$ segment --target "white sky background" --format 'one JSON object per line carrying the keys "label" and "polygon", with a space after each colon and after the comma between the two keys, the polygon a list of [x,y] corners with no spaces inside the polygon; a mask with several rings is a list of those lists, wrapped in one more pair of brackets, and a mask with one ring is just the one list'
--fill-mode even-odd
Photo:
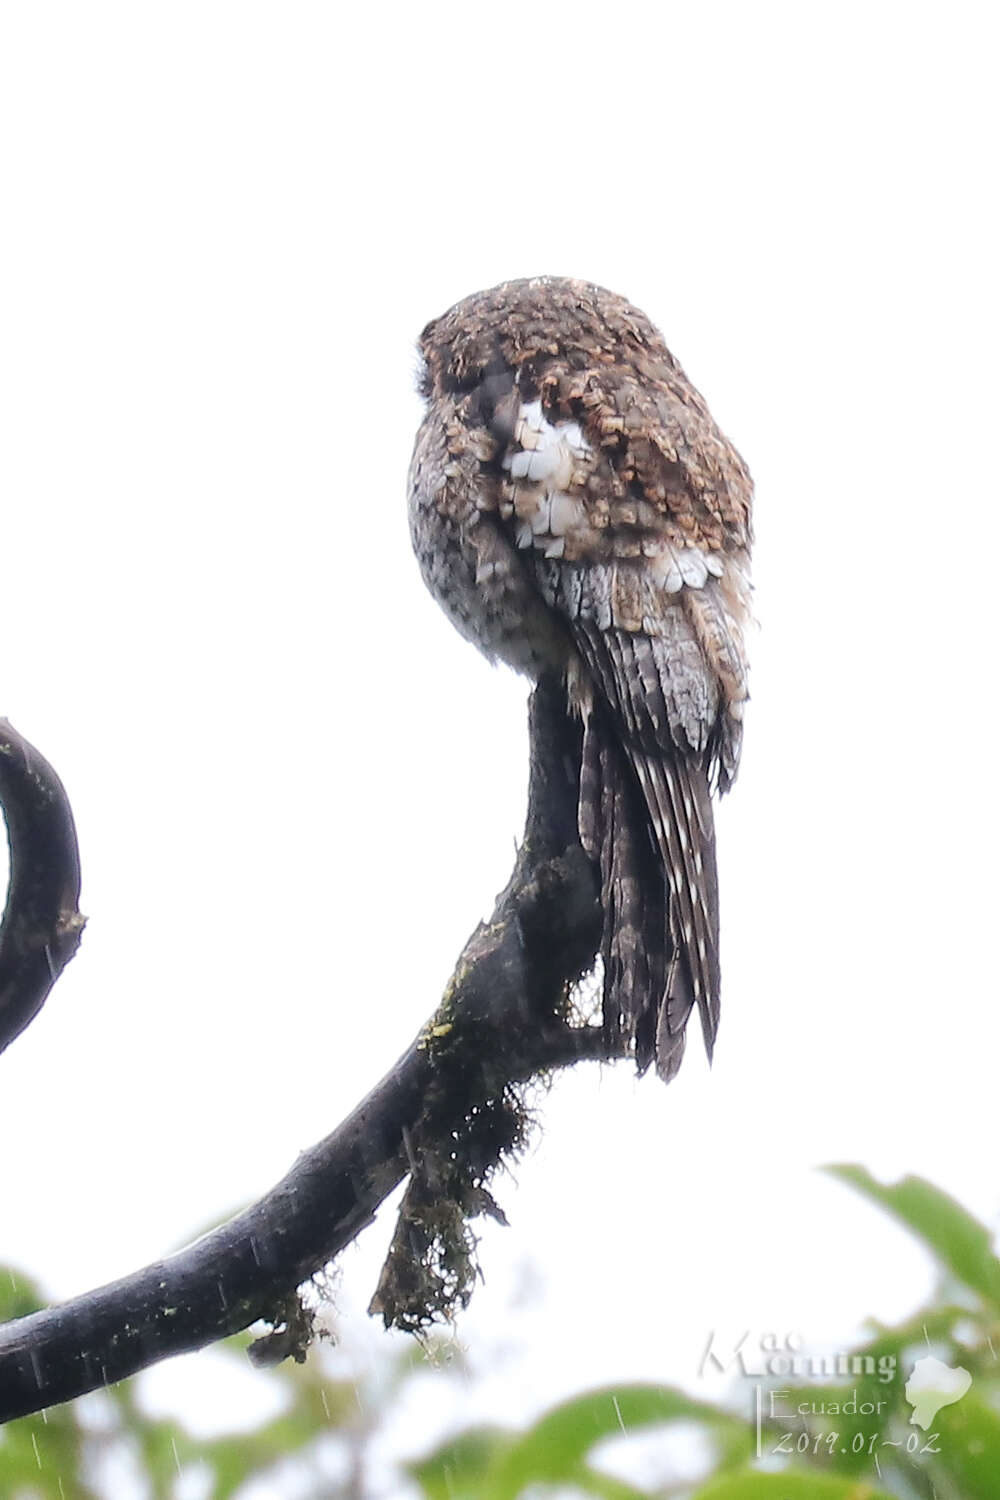
{"label": "white sky background", "polygon": [[[424,590],[408,546],[404,480],[418,412],[413,344],[424,323],[471,290],[526,273],[576,274],[622,291],[652,315],[757,479],[757,637],[744,773],[719,818],[725,979],[722,1033],[711,1074],[695,1046],[672,1088],[595,1066],[558,1081],[533,1152],[497,1190],[513,1227],[483,1234],[484,1284],[458,1333],[490,1377],[476,1408],[504,1419],[588,1382],[638,1376],[690,1382],[712,1326],[767,1327],[842,1341],[865,1315],[902,1316],[928,1288],[928,1264],[891,1225],[812,1169],[830,1159],[927,1174],[997,1224],[995,902],[996,283],[994,54],[987,6],[721,4],[353,13],[318,4],[112,4],[4,6],[0,31],[0,369],[4,616],[0,707],[59,769],[78,817],[89,924],[81,952],[30,1029],[0,1061],[4,1204],[0,1251],[65,1297],[141,1265],[268,1187],[386,1070],[434,1006],[462,943],[506,879],[524,814],[526,687],[459,640]],[[392,1223],[388,1212],[345,1261],[344,1311],[365,1304]]]}

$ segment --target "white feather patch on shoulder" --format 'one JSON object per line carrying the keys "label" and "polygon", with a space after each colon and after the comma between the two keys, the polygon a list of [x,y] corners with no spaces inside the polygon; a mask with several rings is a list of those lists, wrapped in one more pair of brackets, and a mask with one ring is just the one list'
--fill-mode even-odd
{"label": "white feather patch on shoulder", "polygon": [[501,501],[499,514],[507,520],[513,515],[517,517],[516,540],[520,548],[535,544],[548,557],[562,556],[567,533],[588,527],[585,505],[570,492],[577,466],[592,451],[577,421],[549,422],[543,413],[541,400],[521,404],[515,425],[514,443],[502,460],[502,467],[507,471],[513,493],[512,499]]}

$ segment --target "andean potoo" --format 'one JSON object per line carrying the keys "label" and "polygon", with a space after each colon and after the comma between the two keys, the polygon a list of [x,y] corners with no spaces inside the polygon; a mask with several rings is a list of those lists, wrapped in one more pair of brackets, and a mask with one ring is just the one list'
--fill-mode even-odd
{"label": "andean potoo", "polygon": [[601,872],[604,1026],[633,1045],[640,1068],[652,1062],[667,1081],[680,1065],[688,1017],[697,1006],[709,1055],[716,1039],[720,1000],[719,921],[712,792],[728,790],[737,772],[748,679],[743,633],[749,617],[752,484],[747,469],[649,320],[620,296],[583,281],[543,277],[510,282],[470,296],[427,326],[420,340],[426,413],[416,441],[409,480],[412,539],[424,579],[454,624],[486,654],[532,676],[555,670],[583,727],[578,818],[581,843]]}

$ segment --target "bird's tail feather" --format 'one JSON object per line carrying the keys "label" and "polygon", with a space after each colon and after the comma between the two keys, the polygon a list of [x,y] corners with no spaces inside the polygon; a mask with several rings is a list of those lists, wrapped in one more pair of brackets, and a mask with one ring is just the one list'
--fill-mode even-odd
{"label": "bird's tail feather", "polygon": [[600,869],[603,918],[604,1016],[609,1033],[632,1041],[640,1070],[655,1058],[658,1074],[669,1082],[681,1064],[687,1020],[697,1004],[710,1057],[719,1019],[718,902],[713,823],[707,772],[698,760],[680,755],[650,753],[622,746],[618,731],[598,705],[587,715],[581,770],[579,818],[581,841]]}

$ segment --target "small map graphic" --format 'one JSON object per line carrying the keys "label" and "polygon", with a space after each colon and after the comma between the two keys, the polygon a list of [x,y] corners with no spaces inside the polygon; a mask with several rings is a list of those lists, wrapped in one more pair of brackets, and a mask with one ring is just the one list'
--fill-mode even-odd
{"label": "small map graphic", "polygon": [[973,1382],[970,1373],[962,1367],[950,1367],[934,1356],[926,1356],[916,1362],[905,1387],[905,1399],[914,1408],[909,1421],[927,1431],[942,1407],[955,1403],[966,1394]]}

